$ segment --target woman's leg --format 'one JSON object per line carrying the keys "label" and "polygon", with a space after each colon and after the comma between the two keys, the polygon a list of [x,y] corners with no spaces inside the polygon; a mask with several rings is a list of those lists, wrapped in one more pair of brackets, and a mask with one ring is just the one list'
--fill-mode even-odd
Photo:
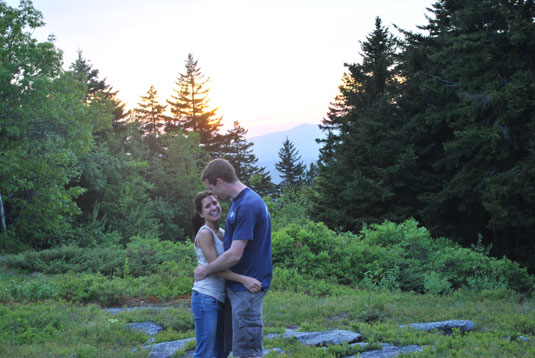
{"label": "woman's leg", "polygon": [[212,358],[214,355],[214,350],[216,346],[216,339],[218,319],[219,312],[222,312],[222,304],[213,297],[193,291],[192,296],[192,309],[194,318],[196,337],[196,348],[194,358]]}
{"label": "woman's leg", "polygon": [[226,301],[218,315],[218,320],[216,338],[216,344],[214,353],[216,358],[227,358],[232,350],[232,318],[230,308],[230,302]]}

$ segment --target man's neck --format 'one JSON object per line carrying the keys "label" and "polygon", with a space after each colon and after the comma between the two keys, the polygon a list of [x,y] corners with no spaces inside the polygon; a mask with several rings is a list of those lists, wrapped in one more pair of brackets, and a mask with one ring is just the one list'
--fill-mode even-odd
{"label": "man's neck", "polygon": [[237,181],[233,183],[229,183],[228,186],[231,199],[233,199],[239,195],[246,187],[243,183],[238,180],[239,181]]}

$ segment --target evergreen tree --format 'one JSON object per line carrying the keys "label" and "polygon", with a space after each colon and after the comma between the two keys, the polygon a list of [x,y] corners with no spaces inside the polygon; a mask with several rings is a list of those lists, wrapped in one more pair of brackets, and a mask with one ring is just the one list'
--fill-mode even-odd
{"label": "evergreen tree", "polygon": [[271,181],[271,178],[265,167],[260,167],[257,165],[258,159],[254,153],[252,148],[254,144],[246,140],[247,130],[240,125],[238,121],[234,121],[234,127],[229,130],[225,136],[221,152],[217,155],[226,159],[232,164],[235,169],[237,176],[245,185],[249,186],[258,193],[263,196],[268,195],[274,192],[274,185]]}
{"label": "evergreen tree", "polygon": [[532,1],[469,0],[465,2],[442,0],[434,3],[428,25],[422,27],[426,34],[407,33],[403,61],[403,95],[399,102],[406,118],[406,132],[417,156],[417,168],[414,172],[414,186],[418,193],[418,214],[422,223],[432,229],[435,235],[447,235],[467,245],[477,240],[478,234],[494,246],[496,255],[506,254],[527,264],[535,270],[533,235],[535,231],[535,171],[533,131],[535,127],[535,100],[532,94],[535,69],[535,7]]}
{"label": "evergreen tree", "polygon": [[154,214],[159,223],[159,235],[163,240],[182,241],[186,239],[186,233],[191,233],[191,201],[197,191],[203,190],[203,185],[200,181],[201,171],[210,156],[199,146],[199,137],[196,133],[187,136],[175,133],[166,133],[156,138],[152,138],[157,141],[161,151],[156,155],[151,151],[147,152],[146,163],[148,163],[148,170],[143,173],[146,180],[150,185],[149,194],[154,206]]}
{"label": "evergreen tree", "polygon": [[79,244],[85,246],[98,245],[108,242],[110,237],[125,244],[134,235],[155,237],[159,236],[159,223],[155,216],[155,207],[149,195],[151,186],[142,175],[148,166],[144,161],[149,150],[146,143],[140,137],[135,123],[126,121],[129,113],[124,111],[124,105],[117,97],[117,93],[105,80],[99,78],[99,72],[79,51],[78,58],[70,67],[76,79],[85,85],[87,90],[86,102],[95,109],[108,114],[106,122],[92,134],[96,144],[89,153],[81,159],[82,165],[82,172],[78,182],[70,182],[85,188],[85,192],[76,201],[81,210],[81,214],[77,219]]}
{"label": "evergreen tree", "polygon": [[[83,57],[81,49],[79,50],[77,59],[71,64],[70,69],[78,81],[86,84],[87,88],[87,94],[86,101],[96,107],[98,106],[100,111],[113,115],[112,124],[113,131],[117,133],[125,130],[124,127],[130,112],[125,110],[125,103],[118,98],[118,91],[114,91],[112,87],[106,82],[106,78],[99,80],[99,70],[94,68],[90,61]],[[100,128],[95,129],[94,134],[98,143],[100,137],[111,134],[107,130],[109,124],[106,120]]]}
{"label": "evergreen tree", "polygon": [[292,142],[287,137],[283,142],[278,154],[279,155],[280,161],[275,164],[276,169],[281,173],[281,186],[287,186],[296,188],[303,184],[305,172],[305,167],[297,150]]}
{"label": "evergreen tree", "polygon": [[398,204],[404,200],[404,193],[410,185],[404,178],[403,172],[411,165],[410,147],[405,147],[400,129],[402,120],[398,113],[397,102],[400,96],[396,58],[396,41],[382,24],[380,18],[376,18],[375,28],[361,44],[363,63],[347,64],[348,72],[344,75],[339,94],[331,105],[328,115],[320,127],[327,132],[327,138],[319,142],[324,146],[320,149],[319,172],[316,182],[316,191],[312,209],[314,217],[325,222],[329,225],[346,230],[358,231],[363,223],[381,222],[386,219],[400,220],[409,215],[410,208]]}
{"label": "evergreen tree", "polygon": [[221,121],[223,117],[217,117],[217,108],[210,109],[208,96],[209,90],[207,86],[210,80],[205,78],[198,66],[198,61],[194,59],[190,52],[186,61],[185,69],[185,73],[179,73],[176,83],[177,87],[174,91],[176,94],[171,96],[171,100],[167,101],[170,106],[170,110],[173,116],[168,122],[166,129],[167,132],[173,131],[178,128],[186,132],[192,131],[200,134],[200,143],[210,153],[218,151],[223,139],[218,132],[222,125]]}
{"label": "evergreen tree", "polygon": [[314,185],[314,181],[316,177],[318,174],[318,167],[315,162],[311,162],[309,165],[309,166],[305,173],[305,181],[307,185],[312,186]]}
{"label": "evergreen tree", "polygon": [[258,171],[258,167],[256,165],[258,160],[252,150],[253,143],[247,141],[245,137],[248,131],[240,125],[238,121],[234,121],[233,128],[229,129],[225,137],[225,143],[219,156],[228,160],[233,166],[236,172],[236,174],[241,181],[248,185],[249,178]]}
{"label": "evergreen tree", "polygon": [[151,85],[145,96],[141,96],[141,101],[135,109],[135,119],[139,122],[141,131],[146,135],[150,135],[157,138],[163,131],[167,117],[165,113],[167,106],[165,105],[161,105],[158,100],[158,95],[157,91],[153,85]]}
{"label": "evergreen tree", "polygon": [[78,56],[76,60],[71,64],[70,69],[77,79],[87,84],[88,92],[88,101],[96,94],[100,92],[106,92],[110,90],[110,86],[106,83],[106,79],[101,80],[98,78],[99,74],[99,69],[94,69],[90,62],[82,56],[82,50],[78,50]]}

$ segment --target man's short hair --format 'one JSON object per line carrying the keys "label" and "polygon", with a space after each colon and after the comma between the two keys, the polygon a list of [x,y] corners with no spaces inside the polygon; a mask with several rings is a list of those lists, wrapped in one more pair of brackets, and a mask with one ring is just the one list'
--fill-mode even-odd
{"label": "man's short hair", "polygon": [[205,168],[202,173],[202,181],[208,181],[209,184],[216,185],[217,181],[217,177],[228,183],[233,183],[238,180],[237,176],[233,167],[226,159],[218,158],[211,161]]}

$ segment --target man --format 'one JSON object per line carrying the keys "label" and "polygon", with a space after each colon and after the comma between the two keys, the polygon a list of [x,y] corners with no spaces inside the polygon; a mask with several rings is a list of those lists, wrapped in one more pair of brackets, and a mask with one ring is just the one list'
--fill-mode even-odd
{"label": "man", "polygon": [[223,159],[214,159],[205,168],[202,175],[202,182],[221,200],[231,200],[230,207],[225,226],[224,247],[226,251],[215,260],[204,266],[200,265],[195,269],[194,274],[195,281],[201,280],[211,274],[227,269],[240,274],[253,277],[262,283],[262,291],[255,293],[251,293],[240,283],[227,281],[227,296],[230,300],[232,308],[232,324],[233,330],[232,348],[234,356],[243,357],[261,357],[263,348],[263,337],[262,306],[265,294],[270,285],[272,277],[271,224],[268,209],[262,198],[238,179],[232,166],[229,162]]}

